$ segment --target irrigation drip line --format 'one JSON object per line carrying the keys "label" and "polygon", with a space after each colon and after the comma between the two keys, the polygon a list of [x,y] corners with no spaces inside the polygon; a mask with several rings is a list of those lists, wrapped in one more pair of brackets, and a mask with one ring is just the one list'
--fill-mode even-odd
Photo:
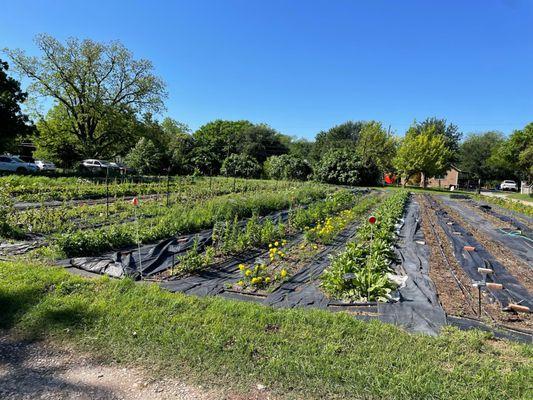
{"label": "irrigation drip line", "polygon": [[[501,307],[505,309],[509,304],[518,300],[531,309],[533,308],[533,299],[529,293],[517,279],[509,273],[505,267],[500,263],[463,227],[450,217],[446,211],[442,209],[434,199],[428,200],[433,203],[438,222],[441,227],[451,241],[455,257],[462,268],[474,282],[487,281],[502,284],[505,288],[513,290],[518,298],[513,298],[507,291],[503,291],[487,288],[487,292],[500,303]],[[483,276],[477,268],[488,268],[493,273]],[[475,251],[468,251],[467,248],[473,248]]]}
{"label": "irrigation drip line", "polygon": [[[466,302],[474,313],[476,313],[476,309],[474,305],[475,301],[471,293],[466,288],[462,283],[453,268],[447,256],[442,243],[439,236],[436,231],[436,227],[430,216],[426,208],[425,212],[428,222],[429,222],[429,226],[436,241],[443,260],[445,261],[446,265],[452,276],[456,285],[460,290],[465,298]],[[427,207],[436,212],[432,204],[428,200],[429,196],[425,195],[424,198]],[[486,315],[492,318],[486,311],[485,312]]]}

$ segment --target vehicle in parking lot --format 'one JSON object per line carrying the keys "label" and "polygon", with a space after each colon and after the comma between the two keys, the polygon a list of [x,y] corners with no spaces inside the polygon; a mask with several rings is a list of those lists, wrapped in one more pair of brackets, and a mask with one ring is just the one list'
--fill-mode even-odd
{"label": "vehicle in parking lot", "polygon": [[40,169],[33,163],[29,163],[22,160],[16,156],[6,155],[2,155],[0,158],[0,171],[14,172],[21,173],[37,172]]}
{"label": "vehicle in parking lot", "polygon": [[504,180],[500,185],[500,190],[506,190],[517,191],[518,189],[517,183],[515,181],[511,180]]}
{"label": "vehicle in parking lot", "polygon": [[37,160],[36,159],[35,164],[41,171],[56,171],[57,168],[56,167],[54,163],[48,161],[42,160]]}
{"label": "vehicle in parking lot", "polygon": [[93,159],[86,159],[81,163],[81,167],[92,172],[99,172],[104,171],[109,168],[109,170],[113,168],[109,162],[103,160]]}
{"label": "vehicle in parking lot", "polygon": [[130,174],[134,173],[134,170],[123,163],[117,162],[111,162],[110,165],[118,170],[119,170],[122,175],[126,174]]}

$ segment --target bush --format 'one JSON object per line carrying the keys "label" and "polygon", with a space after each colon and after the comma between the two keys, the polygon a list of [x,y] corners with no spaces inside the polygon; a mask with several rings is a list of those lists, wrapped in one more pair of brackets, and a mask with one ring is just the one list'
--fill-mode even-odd
{"label": "bush", "polygon": [[357,185],[361,183],[360,171],[363,167],[360,158],[353,151],[338,149],[328,151],[322,158],[315,169],[315,178],[320,181],[334,184]]}
{"label": "bush", "polygon": [[221,169],[221,173],[225,176],[245,178],[251,178],[258,177],[261,171],[261,167],[255,159],[247,155],[241,154],[232,154],[225,159],[222,165]]}
{"label": "bush", "polygon": [[365,165],[354,151],[346,149],[332,149],[324,155],[318,164],[315,170],[315,178],[320,181],[333,184],[354,185],[373,185],[379,182],[380,176],[379,169],[372,163]]}
{"label": "bush", "polygon": [[265,174],[271,179],[284,180],[307,180],[312,173],[312,169],[309,163],[302,158],[290,155],[283,155],[279,156],[272,156],[268,158],[264,165]]}

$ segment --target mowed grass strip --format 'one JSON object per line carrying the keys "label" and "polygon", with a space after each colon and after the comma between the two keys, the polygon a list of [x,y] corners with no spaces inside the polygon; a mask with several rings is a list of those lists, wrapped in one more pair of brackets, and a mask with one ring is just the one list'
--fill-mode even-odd
{"label": "mowed grass strip", "polygon": [[531,345],[497,342],[478,332],[464,333],[449,328],[438,338],[408,334],[394,327],[377,322],[365,323],[340,313],[335,314],[317,310],[283,310],[216,298],[200,298],[164,292],[154,285],[139,285],[127,280],[119,281],[106,278],[88,280],[70,275],[65,271],[36,264],[1,262],[0,267],[0,327],[26,339],[45,338],[72,343],[104,360],[144,366],[155,374],[163,374],[246,392],[261,383],[276,395],[285,398],[426,399],[524,399],[533,397],[533,350]]}

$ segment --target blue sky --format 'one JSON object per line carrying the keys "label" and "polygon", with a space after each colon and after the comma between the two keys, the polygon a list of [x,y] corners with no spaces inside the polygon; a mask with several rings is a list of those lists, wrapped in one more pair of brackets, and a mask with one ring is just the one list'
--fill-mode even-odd
{"label": "blue sky", "polygon": [[525,0],[414,1],[356,0],[268,0],[112,1],[50,1],[1,0],[0,47],[22,48],[34,54],[33,36],[38,33],[48,33],[60,39],[72,36],[102,41],[119,40],[139,58],[149,58],[154,64],[156,72],[168,85],[167,115],[188,124],[194,129],[213,119],[248,119],[254,122],[264,122],[283,133],[310,138],[320,131],[347,120],[380,120],[401,136],[412,121],[432,116],[443,117],[457,124],[465,133],[493,129],[508,133],[533,121],[533,1]]}

